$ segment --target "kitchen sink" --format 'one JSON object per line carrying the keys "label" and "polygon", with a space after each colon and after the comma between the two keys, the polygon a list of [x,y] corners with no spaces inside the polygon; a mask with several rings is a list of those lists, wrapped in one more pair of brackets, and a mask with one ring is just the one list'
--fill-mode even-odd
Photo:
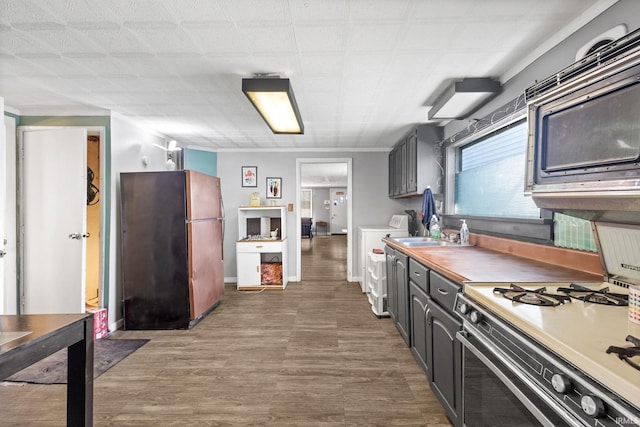
{"label": "kitchen sink", "polygon": [[390,239],[404,246],[411,247],[429,247],[442,246],[452,247],[472,246],[469,244],[462,244],[433,238],[429,237],[418,237],[404,237],[392,238]]}

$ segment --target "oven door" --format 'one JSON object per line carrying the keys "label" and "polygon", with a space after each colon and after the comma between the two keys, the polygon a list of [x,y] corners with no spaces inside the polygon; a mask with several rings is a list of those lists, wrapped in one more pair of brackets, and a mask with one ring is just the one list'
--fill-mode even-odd
{"label": "oven door", "polygon": [[458,332],[457,337],[463,346],[463,425],[467,427],[534,426],[580,426],[584,425],[556,405],[527,377],[514,371],[512,362],[501,356],[499,350],[493,349],[490,344],[481,342],[467,331]]}

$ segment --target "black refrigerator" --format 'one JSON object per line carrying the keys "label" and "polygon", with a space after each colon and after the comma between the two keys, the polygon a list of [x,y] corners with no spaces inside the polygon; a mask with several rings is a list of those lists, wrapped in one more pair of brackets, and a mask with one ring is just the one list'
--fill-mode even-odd
{"label": "black refrigerator", "polygon": [[175,171],[120,173],[123,304],[124,329],[187,329],[192,327],[220,303],[224,293],[223,255],[224,213],[219,178],[190,170]]}

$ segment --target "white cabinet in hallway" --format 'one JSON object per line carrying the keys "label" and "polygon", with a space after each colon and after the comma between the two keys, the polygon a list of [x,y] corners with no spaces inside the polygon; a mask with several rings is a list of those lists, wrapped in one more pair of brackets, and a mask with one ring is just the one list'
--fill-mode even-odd
{"label": "white cabinet in hallway", "polygon": [[237,290],[274,289],[284,289],[288,282],[288,271],[287,264],[288,258],[286,228],[286,211],[284,206],[259,206],[255,207],[240,207],[238,212],[239,230],[240,240],[236,241]]}

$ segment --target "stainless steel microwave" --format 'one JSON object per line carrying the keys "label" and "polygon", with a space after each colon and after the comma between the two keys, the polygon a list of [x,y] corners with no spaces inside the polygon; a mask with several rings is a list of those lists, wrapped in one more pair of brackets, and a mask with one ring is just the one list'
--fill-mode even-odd
{"label": "stainless steel microwave", "polygon": [[617,217],[619,222],[624,222],[633,217],[640,223],[640,34],[636,33],[604,52],[587,58],[528,89],[528,144],[525,183],[525,191],[531,194],[539,207],[559,211],[582,212],[578,216],[593,220]]}

